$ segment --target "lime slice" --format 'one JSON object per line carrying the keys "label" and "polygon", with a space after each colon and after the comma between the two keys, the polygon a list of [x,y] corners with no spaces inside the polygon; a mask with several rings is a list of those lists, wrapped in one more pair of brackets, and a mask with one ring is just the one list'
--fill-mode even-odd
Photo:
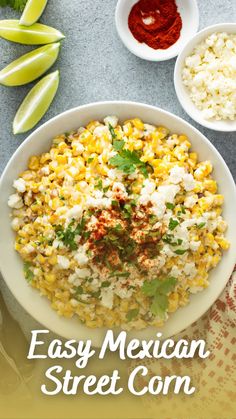
{"label": "lime slice", "polygon": [[14,134],[17,134],[25,132],[33,128],[37,124],[47,111],[53,100],[57,91],[59,83],[59,71],[55,71],[42,79],[33,87],[25,98],[17,112],[13,124],[13,130]]}
{"label": "lime slice", "polygon": [[18,20],[0,20],[0,37],[1,37],[9,41],[27,45],[34,45],[47,44],[52,43],[58,41],[65,36],[59,31],[51,27],[42,24],[36,23],[29,27],[20,25]]}
{"label": "lime slice", "polygon": [[26,84],[36,79],[46,72],[55,62],[58,56],[60,45],[60,43],[55,43],[53,44],[47,45],[36,49],[24,55],[11,63],[6,67],[0,71],[0,84],[8,86],[17,86]]}
{"label": "lime slice", "polygon": [[47,2],[47,0],[28,0],[25,7],[21,17],[20,22],[21,25],[30,26],[37,22],[42,14],[46,6]]}

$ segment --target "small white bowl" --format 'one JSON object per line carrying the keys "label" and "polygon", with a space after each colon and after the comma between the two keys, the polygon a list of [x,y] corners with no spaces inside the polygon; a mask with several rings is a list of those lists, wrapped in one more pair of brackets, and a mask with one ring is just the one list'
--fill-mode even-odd
{"label": "small white bowl", "polygon": [[115,16],[116,25],[119,36],[127,48],[135,55],[143,59],[151,61],[164,61],[172,58],[178,55],[188,40],[197,32],[199,24],[199,12],[196,0],[176,0],[177,7],[182,19],[183,26],[179,40],[172,46],[165,50],[161,49],[157,50],[153,49],[145,44],[137,41],[132,34],[128,26],[128,17],[133,6],[139,0],[118,0]]}
{"label": "small white bowl", "polygon": [[236,23],[223,23],[210,26],[204,29],[198,33],[191,39],[189,41],[179,55],[175,65],[174,77],[174,81],[175,89],[178,99],[183,108],[190,117],[197,122],[203,126],[217,131],[230,132],[236,131],[236,120],[232,121],[228,120],[222,120],[218,121],[213,119],[209,120],[205,119],[202,114],[202,111],[198,109],[191,99],[189,95],[187,87],[184,84],[182,80],[182,71],[184,66],[185,60],[193,51],[196,46],[213,33],[218,32],[236,33]]}
{"label": "small white bowl", "polygon": [[[163,328],[151,327],[138,331],[130,331],[127,335],[128,342],[131,338],[148,339],[153,339],[158,331],[163,332],[163,338],[167,338],[180,332],[198,319],[216,300],[225,286],[232,272],[235,263],[236,247],[236,219],[235,215],[236,201],[236,190],[234,182],[229,170],[222,157],[210,142],[195,128],[180,118],[170,113],[157,108],[139,103],[120,101],[115,102],[101,102],[86,105],[66,111],[47,122],[34,131],[18,148],[8,163],[0,181],[0,229],[1,233],[0,248],[0,268],[7,285],[24,309],[45,327],[66,338],[81,340],[92,339],[93,346],[100,346],[107,330],[103,328],[92,329],[88,328],[75,317],[71,319],[59,317],[45,297],[40,297],[39,292],[28,285],[24,277],[22,260],[14,249],[15,235],[11,228],[10,215],[10,209],[7,204],[8,198],[14,191],[12,187],[13,182],[26,167],[30,156],[40,154],[49,150],[52,138],[61,133],[70,131],[87,124],[91,120],[101,120],[107,115],[117,115],[121,121],[135,117],[139,117],[148,123],[166,126],[174,133],[187,135],[192,143],[192,149],[198,153],[200,160],[211,160],[214,168],[214,179],[219,183],[219,192],[224,194],[225,200],[223,215],[228,224],[226,235],[231,244],[230,249],[224,253],[221,261],[216,268],[210,272],[210,286],[199,294],[191,295],[190,302],[187,306],[181,308],[171,315]],[[122,329],[115,328],[116,334]]]}

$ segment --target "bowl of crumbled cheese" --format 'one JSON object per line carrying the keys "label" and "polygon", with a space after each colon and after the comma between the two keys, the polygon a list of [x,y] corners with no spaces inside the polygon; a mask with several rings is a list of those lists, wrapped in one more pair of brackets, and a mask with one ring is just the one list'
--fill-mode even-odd
{"label": "bowl of crumbled cheese", "polygon": [[206,28],[193,37],[185,46],[178,58],[175,66],[174,79],[176,94],[184,110],[198,123],[208,128],[219,131],[236,131],[236,27],[236,23],[225,23],[211,26]]}

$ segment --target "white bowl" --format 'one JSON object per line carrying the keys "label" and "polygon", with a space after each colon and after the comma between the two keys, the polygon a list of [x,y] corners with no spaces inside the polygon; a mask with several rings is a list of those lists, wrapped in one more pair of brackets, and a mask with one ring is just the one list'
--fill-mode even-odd
{"label": "white bowl", "polygon": [[[49,150],[52,138],[61,133],[75,129],[91,120],[98,119],[102,120],[106,115],[115,114],[123,121],[138,116],[148,123],[167,126],[174,133],[185,133],[190,139],[193,149],[198,153],[201,160],[210,159],[214,166],[214,177],[219,184],[219,190],[225,195],[224,216],[229,225],[227,236],[231,243],[229,251],[225,252],[219,265],[211,272],[210,277],[211,282],[209,288],[198,294],[192,296],[189,304],[172,315],[161,330],[165,339],[183,330],[196,320],[212,305],[224,288],[234,267],[236,250],[236,219],[235,215],[236,201],[236,191],[232,177],[223,159],[210,142],[196,129],[175,115],[154,107],[142,104],[130,102],[101,102],[78,107],[57,116],[43,125],[34,132],[22,143],[9,162],[0,180],[0,229],[1,233],[0,250],[0,266],[4,279],[13,294],[19,302],[33,317],[47,328],[66,338],[85,339],[92,338],[94,346],[100,346],[106,329],[90,329],[79,322],[78,318],[68,319],[60,317],[51,307],[49,301],[28,285],[23,274],[23,265],[20,256],[14,251],[14,233],[11,228],[9,216],[10,212],[7,203],[9,195],[13,193],[12,183],[26,167],[28,159],[31,155],[36,155]],[[158,331],[157,327],[150,327],[141,331],[133,331],[128,333],[128,339],[135,337],[145,339],[153,338]]]}
{"label": "white bowl", "polygon": [[215,120],[207,120],[203,117],[202,112],[195,105],[192,101],[189,95],[188,90],[183,83],[182,78],[182,71],[184,66],[185,60],[193,51],[196,46],[211,34],[215,32],[221,32],[236,33],[236,23],[223,23],[210,26],[197,33],[185,46],[181,52],[178,57],[175,65],[174,78],[174,83],[177,96],[181,105],[188,115],[194,120],[203,126],[214,130],[228,132],[236,131],[236,120],[232,121],[228,120],[223,120],[219,121]]}
{"label": "white bowl", "polygon": [[178,7],[178,10],[181,16],[183,26],[179,40],[173,45],[167,49],[154,50],[145,44],[137,41],[132,34],[128,26],[128,17],[133,6],[139,0],[118,0],[115,16],[116,25],[119,36],[127,48],[135,55],[143,59],[151,61],[162,61],[170,59],[178,55],[188,40],[197,32],[199,24],[199,12],[196,0],[177,0],[176,3]]}

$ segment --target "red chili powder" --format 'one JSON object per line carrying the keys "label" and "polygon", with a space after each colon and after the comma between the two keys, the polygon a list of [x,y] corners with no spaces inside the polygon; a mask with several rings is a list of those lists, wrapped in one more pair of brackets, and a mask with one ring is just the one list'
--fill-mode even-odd
{"label": "red chili powder", "polygon": [[167,49],[179,39],[182,26],[182,20],[176,5],[175,0],[139,0],[133,7],[129,15],[128,22],[129,28],[133,35],[139,42],[147,44],[150,47],[154,49]]}

